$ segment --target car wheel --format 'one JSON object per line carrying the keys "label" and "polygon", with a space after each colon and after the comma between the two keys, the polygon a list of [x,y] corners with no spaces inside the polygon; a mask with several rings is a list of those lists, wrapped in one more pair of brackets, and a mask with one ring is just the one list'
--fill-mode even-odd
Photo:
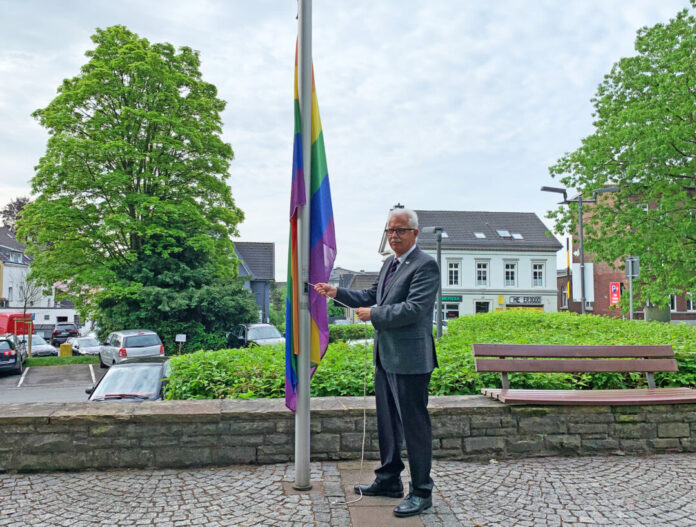
{"label": "car wheel", "polygon": [[106,368],[108,367],[104,362],[102,358],[101,354],[99,354],[99,364],[101,368]]}

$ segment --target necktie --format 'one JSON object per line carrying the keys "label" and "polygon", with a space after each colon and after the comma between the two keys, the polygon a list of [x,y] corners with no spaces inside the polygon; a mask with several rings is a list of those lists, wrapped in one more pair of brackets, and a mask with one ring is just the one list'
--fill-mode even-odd
{"label": "necktie", "polygon": [[387,289],[386,288],[391,280],[397,268],[399,263],[398,259],[395,258],[392,262],[388,270],[384,280],[383,289]]}

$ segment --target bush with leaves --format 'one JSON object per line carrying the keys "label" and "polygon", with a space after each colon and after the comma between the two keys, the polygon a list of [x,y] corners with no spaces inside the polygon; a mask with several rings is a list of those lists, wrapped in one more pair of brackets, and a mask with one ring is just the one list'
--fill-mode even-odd
{"label": "bush with leaves", "polygon": [[[433,373],[429,392],[434,395],[478,394],[482,388],[500,386],[500,375],[492,373],[479,373],[475,371],[472,353],[472,343],[637,345],[673,345],[679,366],[679,372],[656,373],[655,379],[658,386],[696,386],[696,327],[685,325],[672,325],[653,322],[628,321],[600,316],[519,311],[507,311],[464,317],[450,321],[447,334],[437,343],[439,366]],[[284,392],[284,347],[279,345],[244,350],[202,351],[191,355],[174,357],[169,399],[230,397],[237,398],[282,397]],[[374,394],[372,346],[368,344],[353,345],[343,342],[333,342],[312,379],[311,396],[360,396],[363,392],[364,363],[367,356],[367,378],[368,394]],[[510,374],[511,386],[517,388],[555,389],[600,389],[645,387],[645,375],[634,373],[559,374]]]}

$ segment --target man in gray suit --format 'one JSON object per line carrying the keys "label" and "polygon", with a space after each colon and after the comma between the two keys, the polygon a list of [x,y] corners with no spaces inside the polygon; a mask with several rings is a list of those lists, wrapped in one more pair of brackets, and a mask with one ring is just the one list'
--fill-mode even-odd
{"label": "man in gray suit", "polygon": [[333,298],[350,307],[357,307],[357,317],[363,321],[371,321],[375,329],[374,337],[375,387],[380,457],[381,465],[375,470],[376,478],[373,483],[356,485],[355,492],[369,496],[403,497],[401,447],[405,438],[411,477],[411,492],[393,511],[397,517],[415,516],[431,506],[433,482],[430,476],[432,460],[432,439],[430,418],[427,408],[430,376],[437,363],[432,328],[433,307],[439,287],[440,272],[436,261],[417,247],[418,219],[414,211],[406,209],[395,209],[390,212],[386,232],[390,246],[395,254],[386,260],[375,283],[368,289],[357,291],[338,288],[322,283],[315,286],[317,293]]}

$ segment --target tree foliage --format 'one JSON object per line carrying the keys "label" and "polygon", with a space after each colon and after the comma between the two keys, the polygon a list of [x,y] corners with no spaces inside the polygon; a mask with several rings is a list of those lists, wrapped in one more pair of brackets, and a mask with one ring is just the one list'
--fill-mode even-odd
{"label": "tree foliage", "polygon": [[[609,185],[618,186],[620,190],[605,197],[592,207],[590,216],[585,218],[585,241],[588,252],[595,253],[598,261],[621,262],[627,256],[639,256],[641,261],[641,282],[635,285],[642,301],[665,306],[670,294],[696,287],[696,19],[686,8],[667,23],[639,29],[635,47],[638,54],[619,60],[605,77],[592,101],[594,106],[594,133],[585,139],[577,150],[562,157],[549,170],[567,186],[578,189],[587,200],[591,191]],[[552,213],[559,230],[575,230],[577,211],[561,208]]]}
{"label": "tree foliage", "polygon": [[[239,287],[233,281],[237,268],[231,237],[237,234],[236,226],[243,218],[226,183],[233,150],[221,139],[221,115],[226,103],[218,98],[215,86],[201,79],[199,53],[185,46],[177,51],[170,43],[151,43],[120,25],[97,31],[92,39],[97,47],[85,53],[89,60],[77,76],[64,80],[55,99],[32,115],[49,131],[48,145],[31,184],[37,198],[24,209],[18,231],[33,258],[32,277],[46,286],[62,281],[81,309],[103,307],[106,321],[119,314],[118,328],[159,315],[172,321],[208,325],[204,296],[231,294]],[[140,319],[129,318],[130,308],[141,315]],[[99,327],[108,331],[108,322]]]}
{"label": "tree foliage", "polygon": [[0,212],[0,217],[2,220],[3,226],[9,229],[12,234],[16,234],[16,223],[23,209],[30,200],[29,197],[19,197],[10,201]]}

